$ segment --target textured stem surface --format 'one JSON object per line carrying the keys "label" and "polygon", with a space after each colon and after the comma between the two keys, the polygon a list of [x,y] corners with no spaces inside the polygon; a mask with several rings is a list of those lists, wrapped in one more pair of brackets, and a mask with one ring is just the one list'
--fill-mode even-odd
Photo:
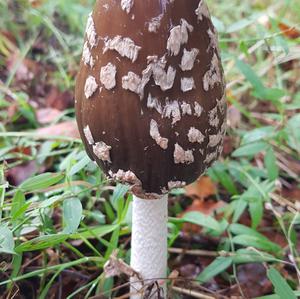
{"label": "textured stem surface", "polygon": [[166,293],[165,280],[160,280],[167,277],[167,229],[168,207],[168,196],[167,195],[157,200],[145,200],[134,196],[133,200],[132,223],[131,263],[131,267],[138,272],[139,272],[144,281],[141,283],[134,278],[131,279],[131,299],[138,299],[143,298],[143,295],[147,294],[147,286],[158,280],[158,285],[156,285],[152,288],[152,298],[159,298],[153,294],[160,292],[156,286],[160,285],[163,289],[160,294],[162,298],[167,298]]}

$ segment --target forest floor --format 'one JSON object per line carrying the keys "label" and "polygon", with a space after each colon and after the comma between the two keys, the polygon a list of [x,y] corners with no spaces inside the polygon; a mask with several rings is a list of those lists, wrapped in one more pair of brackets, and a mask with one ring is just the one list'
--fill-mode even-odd
{"label": "forest floor", "polygon": [[[74,84],[80,61],[86,20],[94,1],[90,0],[0,0],[0,298],[125,298],[128,291],[127,277],[105,278],[103,267],[115,249],[120,259],[129,262],[131,196],[126,186],[110,184],[101,172],[88,158],[81,143],[74,118]],[[234,1],[208,1],[219,34],[223,63],[227,81],[228,129],[222,158],[199,180],[186,188],[173,191],[169,199],[169,290],[170,298],[242,298],[293,299],[300,295],[300,7],[299,0]]]}

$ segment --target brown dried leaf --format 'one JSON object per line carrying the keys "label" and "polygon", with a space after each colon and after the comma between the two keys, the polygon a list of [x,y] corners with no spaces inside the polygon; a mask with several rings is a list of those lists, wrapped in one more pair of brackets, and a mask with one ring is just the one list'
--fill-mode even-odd
{"label": "brown dried leaf", "polygon": [[58,110],[63,111],[74,106],[73,96],[71,92],[70,91],[66,91],[62,92],[57,88],[56,87],[52,87],[47,97],[46,98],[46,103],[47,107],[50,107]]}
{"label": "brown dried leaf", "polygon": [[20,57],[21,53],[17,50],[16,52],[12,53],[12,55],[8,58],[7,63],[7,68],[10,72],[14,70],[15,66],[18,65],[14,79],[17,83],[31,81],[35,78],[39,78],[39,75],[41,71],[41,67],[37,62],[27,58],[24,58]]}
{"label": "brown dried leaf", "polygon": [[[272,290],[272,285],[268,279],[266,273],[266,268],[262,264],[254,263],[253,264],[249,264],[238,266],[237,272],[238,279],[241,285],[244,295],[248,298],[253,298],[264,295],[269,294]],[[232,295],[234,294],[229,294]]]}
{"label": "brown dried leaf", "polygon": [[80,138],[80,135],[75,121],[67,121],[47,127],[36,130],[37,135],[44,136],[61,136],[73,138]]}
{"label": "brown dried leaf", "polygon": [[38,122],[41,124],[48,124],[54,121],[61,115],[61,111],[58,110],[53,108],[43,108],[38,110],[37,110],[36,114]]}
{"label": "brown dried leaf", "polygon": [[6,171],[6,173],[5,173],[7,181],[12,185],[17,186],[19,185],[28,178],[34,174],[37,173],[38,169],[37,163],[35,161],[31,161],[27,163],[19,166],[17,166]]}
{"label": "brown dried leaf", "polygon": [[139,273],[137,272],[122,260],[118,258],[117,257],[117,251],[114,251],[111,255],[109,260],[105,263],[104,267],[104,271],[107,278],[112,277],[119,276],[122,274],[124,274],[130,277],[134,277],[135,276],[140,279],[141,279]]}
{"label": "brown dried leaf", "polygon": [[212,215],[219,209],[225,206],[226,204],[226,203],[222,201],[218,201],[209,199],[205,200],[199,200],[197,199],[193,201],[192,205],[189,206],[184,213],[191,212],[195,211],[200,212],[206,215]]}
{"label": "brown dried leaf", "polygon": [[225,136],[224,139],[223,147],[223,151],[222,155],[224,156],[228,156],[233,152],[235,147],[234,144],[234,137],[230,136]]}
{"label": "brown dried leaf", "polygon": [[300,200],[300,189],[296,183],[294,184],[293,184],[291,189],[283,188],[282,191],[282,196],[287,199],[291,200],[293,202],[299,202]]}
{"label": "brown dried leaf", "polygon": [[286,24],[281,22],[278,26],[280,27],[279,28],[282,32],[284,36],[290,39],[296,39],[300,37],[300,32],[297,28],[293,27],[291,27],[287,25]]}
{"label": "brown dried leaf", "polygon": [[[227,204],[226,203],[222,201],[208,200],[203,200],[195,199],[191,205],[181,214],[182,218],[186,213],[191,212],[198,212],[202,213],[206,215],[213,215],[219,208],[223,207]],[[185,223],[182,230],[185,232],[196,233],[202,232],[202,228],[197,225],[188,223]]]}
{"label": "brown dried leaf", "polygon": [[211,180],[210,178],[206,176],[202,176],[194,183],[189,185],[185,188],[186,190],[186,195],[189,197],[193,198],[204,199],[210,196],[212,196],[216,194],[216,189],[215,185]]}
{"label": "brown dried leaf", "polygon": [[[194,199],[192,203],[181,215],[183,217],[185,213],[196,211],[200,212],[207,215],[213,214],[214,211],[224,204],[222,202],[211,200],[204,200],[207,198],[216,194],[216,188],[214,184],[210,178],[206,176],[202,176],[194,183],[186,187],[186,196],[190,197]],[[202,229],[198,226],[193,224],[185,223],[183,227],[183,231],[190,232],[199,233]]]}
{"label": "brown dried leaf", "polygon": [[41,0],[29,0],[31,6],[35,8],[37,8],[43,4],[43,1]]}

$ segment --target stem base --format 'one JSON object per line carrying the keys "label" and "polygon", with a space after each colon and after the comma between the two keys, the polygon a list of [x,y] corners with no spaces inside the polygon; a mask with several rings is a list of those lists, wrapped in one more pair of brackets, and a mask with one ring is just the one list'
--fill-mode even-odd
{"label": "stem base", "polygon": [[[149,200],[141,199],[135,196],[133,199],[132,222],[131,260],[131,267],[140,274],[143,279],[143,283],[134,278],[131,279],[131,299],[140,299],[146,294],[148,295],[152,294],[152,298],[166,298],[166,287],[165,280],[167,273],[167,231],[168,209],[168,196],[166,195],[160,199],[154,200]],[[147,294],[147,291],[153,283],[155,283],[150,294]],[[157,293],[157,297],[153,295]],[[159,293],[161,297],[158,296]]]}

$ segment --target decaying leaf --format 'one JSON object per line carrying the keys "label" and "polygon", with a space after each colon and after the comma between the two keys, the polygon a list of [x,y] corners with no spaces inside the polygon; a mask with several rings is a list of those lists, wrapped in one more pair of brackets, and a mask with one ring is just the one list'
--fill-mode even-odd
{"label": "decaying leaf", "polygon": [[216,188],[214,184],[209,177],[205,176],[202,176],[194,183],[190,185],[189,185],[185,188],[186,190],[186,194],[188,197],[202,199],[208,198],[208,197],[216,194]]}
{"label": "decaying leaf", "polygon": [[38,122],[41,124],[48,124],[56,120],[62,113],[58,109],[50,108],[41,108],[43,109],[39,109],[36,114]]}
{"label": "decaying leaf", "polygon": [[295,27],[291,27],[282,22],[280,22],[278,26],[279,28],[282,32],[285,37],[292,39],[296,39],[300,37],[300,31]]}
{"label": "decaying leaf", "polygon": [[121,276],[119,275],[124,274],[130,277],[136,277],[140,280],[142,281],[142,279],[139,274],[122,260],[117,257],[118,251],[114,251],[111,255],[109,260],[108,260],[104,266],[104,271],[107,278],[110,277]]}
{"label": "decaying leaf", "polygon": [[61,123],[39,129],[36,131],[38,136],[61,136],[73,138],[79,138],[79,134],[77,126],[75,122],[76,121],[67,121]]}

